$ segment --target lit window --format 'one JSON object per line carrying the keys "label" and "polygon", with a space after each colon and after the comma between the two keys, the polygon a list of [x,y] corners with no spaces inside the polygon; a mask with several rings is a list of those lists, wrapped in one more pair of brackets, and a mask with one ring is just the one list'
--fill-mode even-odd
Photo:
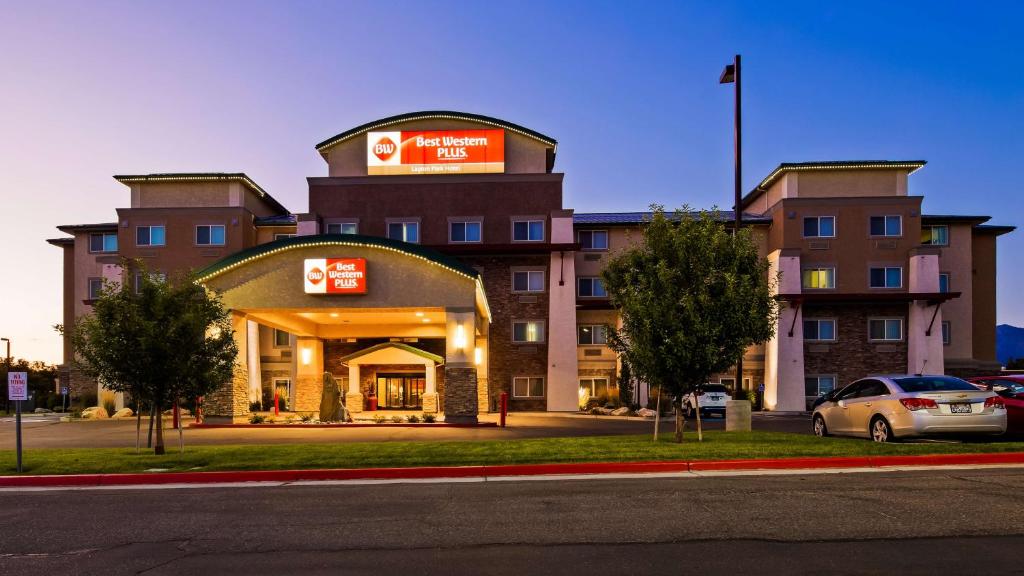
{"label": "lit window", "polygon": [[513,283],[513,292],[543,292],[545,281],[545,271],[512,271]]}
{"label": "lit window", "polygon": [[450,241],[454,243],[460,243],[464,242],[468,243],[481,241],[481,223],[478,221],[471,221],[467,222],[450,222]]}
{"label": "lit window", "polygon": [[942,335],[942,341],[944,345],[949,345],[951,342],[951,326],[950,321],[942,321],[941,325]]}
{"label": "lit window", "polygon": [[603,281],[599,278],[595,277],[582,277],[577,280],[578,286],[578,296],[583,297],[607,297],[607,293],[603,285]]}
{"label": "lit window", "polygon": [[197,245],[204,246],[221,246],[225,244],[225,227],[222,225],[200,225],[196,227],[195,241]]}
{"label": "lit window", "polygon": [[835,237],[835,218],[832,216],[817,216],[815,217],[805,217],[803,227],[803,235],[808,238],[825,237]]}
{"label": "lit window", "polygon": [[118,248],[117,237],[117,233],[98,233],[90,235],[90,244],[89,251],[95,253],[104,253],[117,252]]}
{"label": "lit window", "polygon": [[327,223],[327,234],[358,234],[358,224],[354,222],[344,222],[342,223]]}
{"label": "lit window", "polygon": [[608,378],[581,378],[579,381],[580,390],[585,391],[591,398],[608,394]]}
{"label": "lit window", "polygon": [[869,339],[873,341],[899,341],[903,339],[903,319],[869,319]]}
{"label": "lit window", "polygon": [[516,343],[531,343],[542,342],[544,339],[544,321],[514,321],[513,328],[512,341]]}
{"label": "lit window", "polygon": [[523,220],[523,221],[513,221],[513,241],[544,241],[544,224],[543,220]]}
{"label": "lit window", "polygon": [[95,300],[99,298],[102,292],[103,286],[103,278],[88,278],[88,300]]}
{"label": "lit window", "polygon": [[288,347],[290,344],[290,336],[288,332],[278,329],[274,329],[274,346],[277,348]]}
{"label": "lit window", "polygon": [[835,268],[812,268],[808,269],[804,269],[802,275],[802,287],[806,289],[831,289],[835,288]]}
{"label": "lit window", "polygon": [[834,341],[836,338],[836,321],[832,319],[805,319],[803,323],[804,335],[804,339],[808,341]]}
{"label": "lit window", "polygon": [[950,273],[939,273],[939,292],[946,293],[950,291]]}
{"label": "lit window", "polygon": [[161,225],[159,226],[138,226],[136,229],[136,242],[137,246],[165,246],[165,227]]}
{"label": "lit window", "polygon": [[582,230],[578,232],[578,240],[583,250],[607,250],[609,246],[608,241],[608,232],[604,230]]}
{"label": "lit window", "polygon": [[902,236],[902,217],[898,215],[893,215],[889,216],[870,216],[870,236],[895,237]]}
{"label": "lit window", "polygon": [[835,376],[807,376],[805,379],[805,396],[816,398],[835,390]]}
{"label": "lit window", "polygon": [[921,243],[924,245],[930,245],[947,246],[949,242],[947,225],[934,225],[932,226],[922,226],[921,233]]}
{"label": "lit window", "polygon": [[516,397],[544,397],[544,377],[514,377],[513,382],[513,395]]}
{"label": "lit window", "polygon": [[393,240],[397,240],[412,243],[419,243],[418,222],[392,222],[388,224],[388,237]]}
{"label": "lit window", "polygon": [[870,288],[898,288],[902,287],[902,267],[874,267],[870,269]]}
{"label": "lit window", "polygon": [[603,345],[607,343],[606,329],[604,325],[580,325],[578,328],[578,345]]}

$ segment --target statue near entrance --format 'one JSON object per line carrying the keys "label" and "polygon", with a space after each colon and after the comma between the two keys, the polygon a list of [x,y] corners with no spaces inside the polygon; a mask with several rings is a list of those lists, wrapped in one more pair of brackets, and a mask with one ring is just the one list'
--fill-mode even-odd
{"label": "statue near entrance", "polygon": [[343,422],[348,420],[346,411],[341,401],[345,391],[341,389],[338,383],[331,373],[325,372],[323,376],[323,388],[320,406],[320,422]]}

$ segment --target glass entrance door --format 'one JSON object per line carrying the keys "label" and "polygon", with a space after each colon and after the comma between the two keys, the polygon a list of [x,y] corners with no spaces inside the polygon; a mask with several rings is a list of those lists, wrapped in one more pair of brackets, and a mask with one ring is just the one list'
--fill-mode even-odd
{"label": "glass entrance door", "polygon": [[422,409],[422,396],[425,391],[425,374],[389,374],[377,373],[377,395],[379,408],[402,409]]}

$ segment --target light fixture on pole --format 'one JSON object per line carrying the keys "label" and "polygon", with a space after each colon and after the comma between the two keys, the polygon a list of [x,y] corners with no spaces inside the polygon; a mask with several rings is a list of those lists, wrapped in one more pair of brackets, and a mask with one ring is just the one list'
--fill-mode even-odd
{"label": "light fixture on pole", "polygon": [[[734,204],[733,208],[734,216],[734,234],[739,232],[741,226],[742,212],[741,204],[742,200],[742,124],[741,91],[742,84],[741,75],[741,57],[737,54],[734,58],[734,62],[725,66],[720,77],[720,84],[734,83]],[[736,377],[734,389],[734,399],[743,399],[742,391],[743,375],[743,352],[736,362]]]}

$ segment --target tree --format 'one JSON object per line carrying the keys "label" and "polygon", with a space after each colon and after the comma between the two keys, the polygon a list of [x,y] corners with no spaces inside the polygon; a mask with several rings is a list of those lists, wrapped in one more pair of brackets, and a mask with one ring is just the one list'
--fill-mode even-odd
{"label": "tree", "polygon": [[712,212],[691,213],[684,208],[667,217],[662,206],[652,205],[653,215],[643,230],[642,242],[613,255],[602,275],[611,303],[620,310],[622,329],[609,328],[609,345],[624,357],[634,376],[671,398],[676,414],[675,440],[682,443],[684,422],[682,400],[715,373],[728,369],[748,346],[768,340],[772,336],[778,312],[771,290],[774,279],[769,279],[768,262],[760,256],[748,228],[732,234]]}
{"label": "tree", "polygon": [[618,383],[619,397],[624,406],[633,406],[638,404],[637,400],[634,396],[634,384],[628,362],[622,357]]}
{"label": "tree", "polygon": [[137,421],[137,449],[141,425],[141,405],[149,405],[156,425],[155,454],[164,454],[162,412],[183,399],[190,401],[207,394],[231,379],[238,351],[227,312],[217,294],[208,292],[189,273],[168,281],[149,274],[139,262],[124,262],[124,268],[129,272],[139,270],[137,286],[133,287],[130,282],[106,282],[90,313],[76,320],[71,336],[76,355],[75,362],[85,374],[98,379],[109,389],[130,394],[138,400],[140,417]]}
{"label": "tree", "polygon": [[1006,364],[1005,368],[1008,370],[1024,370],[1024,358],[1009,358]]}

